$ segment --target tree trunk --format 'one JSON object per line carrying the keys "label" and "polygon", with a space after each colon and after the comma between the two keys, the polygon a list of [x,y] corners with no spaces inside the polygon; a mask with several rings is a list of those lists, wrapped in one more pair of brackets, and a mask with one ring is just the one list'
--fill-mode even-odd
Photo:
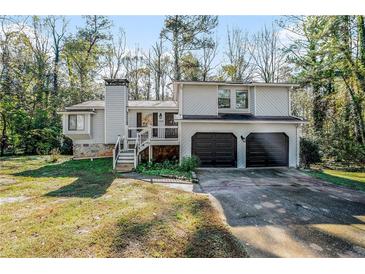
{"label": "tree trunk", "polygon": [[1,114],[3,125],[1,140],[0,145],[0,156],[4,156],[4,152],[6,145],[7,141],[6,130],[7,130],[6,125],[6,117],[4,113],[1,113]]}
{"label": "tree trunk", "polygon": [[365,68],[365,29],[364,16],[357,16],[357,20],[358,36],[358,40],[359,58],[361,63],[364,68]]}
{"label": "tree trunk", "polygon": [[[179,59],[180,58],[178,36],[178,31],[176,27],[173,32],[173,42],[174,60],[174,76],[175,80],[181,80],[180,70]],[[175,16],[176,23],[179,19],[178,16]]]}
{"label": "tree trunk", "polygon": [[323,101],[322,95],[320,91],[320,88],[319,84],[314,83],[313,86],[313,113],[312,113],[314,121],[314,129],[317,134],[319,134],[322,132],[325,118],[326,114],[325,113],[325,105]]}

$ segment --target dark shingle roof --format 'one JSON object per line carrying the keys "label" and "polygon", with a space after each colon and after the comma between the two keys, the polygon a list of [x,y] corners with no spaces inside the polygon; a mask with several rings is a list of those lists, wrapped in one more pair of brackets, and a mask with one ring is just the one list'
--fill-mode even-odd
{"label": "dark shingle roof", "polygon": [[255,116],[251,114],[219,114],[217,115],[183,115],[183,119],[186,120],[221,120],[242,121],[306,121],[302,119],[297,117],[291,116]]}

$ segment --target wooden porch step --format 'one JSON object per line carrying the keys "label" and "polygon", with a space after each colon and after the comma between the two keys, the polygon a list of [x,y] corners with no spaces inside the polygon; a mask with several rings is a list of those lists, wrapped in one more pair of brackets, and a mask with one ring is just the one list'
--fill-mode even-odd
{"label": "wooden porch step", "polygon": [[123,163],[123,164],[118,163],[116,166],[116,171],[119,172],[131,172],[134,168],[134,164],[127,163]]}

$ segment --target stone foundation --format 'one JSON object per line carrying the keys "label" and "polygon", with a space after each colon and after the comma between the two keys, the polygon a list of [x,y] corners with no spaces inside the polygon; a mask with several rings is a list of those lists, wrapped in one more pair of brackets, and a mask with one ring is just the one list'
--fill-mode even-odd
{"label": "stone foundation", "polygon": [[74,158],[91,158],[96,157],[94,158],[101,157],[112,157],[114,145],[110,144],[74,144],[73,147],[73,154]]}
{"label": "stone foundation", "polygon": [[[173,161],[178,161],[179,159],[179,146],[177,145],[166,145],[164,146],[152,146],[152,161],[157,162],[162,162],[166,160]],[[143,162],[147,162],[148,160],[148,148],[141,153],[141,161]]]}

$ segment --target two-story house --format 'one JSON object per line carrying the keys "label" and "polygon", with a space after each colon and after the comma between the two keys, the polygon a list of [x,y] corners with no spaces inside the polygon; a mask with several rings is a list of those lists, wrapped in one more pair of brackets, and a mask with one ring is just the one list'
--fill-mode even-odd
{"label": "two-story house", "polygon": [[202,167],[266,167],[283,166],[296,167],[299,163],[299,139],[301,132],[300,127],[305,121],[297,117],[291,116],[291,93],[297,85],[293,84],[218,82],[177,81],[173,83],[174,101],[136,101],[128,100],[128,81],[124,79],[106,79],[105,99],[101,101],[90,101],[68,107],[63,112],[63,133],[74,141],[74,158],[110,156],[114,159],[113,166],[128,169],[135,167],[142,158],[161,161],[165,159],[181,159],[193,155],[199,157]]}

